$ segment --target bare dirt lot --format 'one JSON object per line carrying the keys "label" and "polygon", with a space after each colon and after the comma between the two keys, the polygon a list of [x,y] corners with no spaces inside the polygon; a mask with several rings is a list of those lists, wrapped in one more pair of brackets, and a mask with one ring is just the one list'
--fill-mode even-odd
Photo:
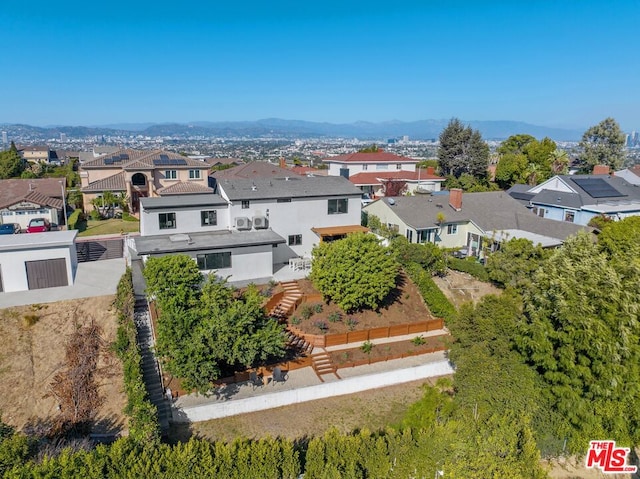
{"label": "bare dirt lot", "polygon": [[490,294],[500,294],[501,290],[490,283],[483,282],[466,273],[448,269],[446,277],[433,276],[434,281],[456,308],[459,308],[463,303],[471,301],[475,303],[484,296]]}
{"label": "bare dirt lot", "polygon": [[[360,330],[430,320],[434,319],[425,304],[415,284],[406,275],[400,275],[397,286],[388,297],[386,302],[379,311],[371,310],[364,310],[346,314],[334,303],[322,303],[322,312],[313,314],[309,319],[302,318],[302,310],[308,303],[301,304],[296,310],[290,319],[296,317],[300,322],[295,326],[303,331],[312,334],[318,334],[321,332],[316,325],[319,321],[329,327],[325,332],[329,334],[337,334],[344,333],[350,330]],[[298,284],[302,292],[306,294],[320,294],[309,280],[299,280]],[[329,320],[331,313],[340,313],[340,320],[333,322]],[[350,327],[348,323],[348,318],[356,322]]]}
{"label": "bare dirt lot", "polygon": [[126,399],[123,390],[122,365],[115,355],[107,347],[116,337],[117,324],[115,312],[111,306],[115,296],[104,296],[45,304],[15,307],[0,310],[0,336],[3,340],[3,348],[0,354],[0,379],[3,389],[0,399],[0,409],[3,421],[21,429],[38,421],[54,418],[58,413],[58,403],[48,395],[49,386],[54,376],[63,366],[66,342],[77,326],[89,323],[92,319],[100,326],[105,344],[98,363],[100,394],[105,398],[98,415],[99,422],[93,431],[101,433],[118,433],[126,427],[126,420],[122,412]]}
{"label": "bare dirt lot", "polygon": [[268,436],[294,439],[322,435],[333,426],[345,433],[358,429],[380,430],[389,425],[399,424],[410,405],[422,397],[422,387],[427,381],[422,380],[351,395],[341,396],[314,401],[253,413],[196,423],[186,426],[174,426],[171,435],[172,440],[177,441],[187,440],[192,435],[210,440],[231,441],[237,437],[258,438]]}

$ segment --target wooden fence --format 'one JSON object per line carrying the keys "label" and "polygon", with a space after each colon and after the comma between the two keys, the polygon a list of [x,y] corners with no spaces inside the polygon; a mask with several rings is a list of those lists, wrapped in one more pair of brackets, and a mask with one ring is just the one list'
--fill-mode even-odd
{"label": "wooden fence", "polygon": [[288,328],[296,335],[303,338],[308,342],[314,346],[321,347],[326,347],[365,341],[375,339],[386,338],[411,334],[415,334],[442,329],[445,322],[441,319],[435,319],[433,320],[395,325],[365,330],[352,331],[340,334],[336,334],[318,335],[306,333],[291,325]]}

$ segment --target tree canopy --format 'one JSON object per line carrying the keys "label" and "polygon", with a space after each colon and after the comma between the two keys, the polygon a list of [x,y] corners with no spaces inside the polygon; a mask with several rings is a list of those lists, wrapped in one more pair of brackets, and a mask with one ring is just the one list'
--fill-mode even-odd
{"label": "tree canopy", "polygon": [[514,238],[502,243],[499,250],[493,253],[488,256],[486,265],[489,276],[489,278],[505,287],[513,287],[521,291],[525,289],[531,285],[533,274],[544,262],[550,254],[539,245],[534,245],[530,240]]}
{"label": "tree canopy", "polygon": [[14,143],[12,141],[11,144],[10,149],[5,151],[0,152],[0,179],[16,178],[21,176],[22,173],[25,169],[25,162],[20,155]]}
{"label": "tree canopy", "polygon": [[568,164],[568,157],[565,152],[558,150],[555,142],[548,138],[539,141],[530,135],[518,134],[510,137],[501,144],[497,151],[499,155],[499,160],[496,170],[496,182],[503,188],[507,188],[517,183],[523,183],[534,185],[546,180],[553,175],[566,173],[566,168]]}
{"label": "tree canopy", "polygon": [[609,117],[602,121],[598,124],[589,128],[583,135],[580,145],[582,152],[581,159],[586,170],[590,172],[595,165],[607,165],[614,171],[621,168],[625,159],[625,136],[615,119]]}
{"label": "tree canopy", "polygon": [[316,287],[328,299],[333,301],[347,312],[365,308],[377,309],[396,285],[396,279],[398,272],[398,264],[385,248],[381,246],[375,236],[368,234],[357,233],[348,235],[345,239],[329,242],[323,242],[313,249],[312,271],[310,277]]}
{"label": "tree canopy", "polygon": [[439,137],[440,145],[438,149],[438,162],[441,174],[446,175],[452,175],[457,178],[466,173],[476,177],[482,178],[487,176],[487,170],[489,162],[489,147],[482,138],[480,132],[468,126],[465,127],[459,119],[453,118],[441,133]]}

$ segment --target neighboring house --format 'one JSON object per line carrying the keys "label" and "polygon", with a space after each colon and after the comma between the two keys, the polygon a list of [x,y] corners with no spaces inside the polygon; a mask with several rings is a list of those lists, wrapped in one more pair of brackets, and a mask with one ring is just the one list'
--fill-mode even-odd
{"label": "neighboring house", "polygon": [[623,170],[616,171],[614,176],[622,178],[632,185],[640,185],[640,165],[634,165],[633,167],[627,168]]}
{"label": "neighboring house", "polygon": [[413,243],[433,243],[446,248],[466,248],[471,256],[482,256],[483,247],[492,248],[495,243],[512,238],[525,238],[544,247],[555,247],[561,245],[566,238],[586,228],[571,224],[556,222],[538,217],[525,209],[519,202],[503,192],[466,193],[463,198],[462,190],[454,189],[449,192],[429,196],[423,195],[392,198],[383,198],[373,202],[363,208],[366,213],[377,216],[381,222]]}
{"label": "neighboring house", "polygon": [[12,292],[71,285],[74,281],[78,263],[75,242],[77,231],[61,231],[32,234],[8,235],[0,236],[0,292]]}
{"label": "neighboring house", "polygon": [[234,158],[220,158],[207,157],[203,161],[207,163],[211,168],[215,169],[223,167],[233,167],[246,163],[242,159]]}
{"label": "neighboring house", "polygon": [[129,210],[135,214],[139,211],[140,198],[162,196],[169,194],[194,194],[212,192],[208,184],[208,173],[209,165],[203,162],[189,159],[175,153],[158,150],[151,151],[122,149],[115,152],[100,156],[96,159],[84,162],[80,168],[80,174],[85,212],[91,210],[91,201],[102,196],[105,191],[123,194],[128,200]]}
{"label": "neighboring house", "polygon": [[18,223],[22,230],[26,230],[30,220],[34,218],[44,218],[55,224],[64,224],[62,213],[64,203],[62,198],[65,188],[65,178],[45,178],[41,179],[12,179],[0,180],[0,214],[2,223]]}
{"label": "neighboring house", "polygon": [[50,163],[51,159],[51,149],[47,146],[25,146],[23,147],[17,147],[18,151],[24,160],[33,163]]}
{"label": "neighboring house", "polygon": [[538,216],[554,220],[586,225],[594,217],[602,215],[615,220],[622,219],[626,217],[640,214],[640,189],[623,177],[612,176],[606,174],[576,175],[557,175],[536,186],[515,185],[508,191],[509,195],[523,203]]}
{"label": "neighboring house", "polygon": [[279,166],[265,161],[251,161],[251,162],[233,167],[228,169],[213,172],[210,176],[217,181],[225,179],[244,179],[271,178],[293,176],[300,176],[288,169],[282,161]]}
{"label": "neighboring house", "polygon": [[400,170],[407,171],[416,171],[416,166],[419,160],[397,155],[379,149],[374,152],[359,152],[325,158],[321,161],[329,166],[328,176],[338,176],[340,175],[349,177],[363,172],[376,173],[396,171]]}
{"label": "neighboring house", "polygon": [[348,178],[352,183],[361,189],[363,193],[369,196],[369,198],[379,198],[385,196],[398,196],[402,194],[426,194],[441,191],[441,185],[446,179],[436,175],[434,167],[429,167],[424,170],[420,168],[416,171],[409,171],[405,170],[386,172],[365,172],[356,174]]}
{"label": "neighboring house", "polygon": [[286,176],[281,178],[223,179],[218,185],[218,193],[143,199],[141,203],[140,226],[141,236],[135,239],[137,253],[145,257],[179,253],[188,254],[196,260],[200,269],[205,272],[215,270],[219,276],[229,276],[231,282],[271,278],[275,271],[295,257],[310,256],[312,248],[321,241],[343,237],[350,232],[367,230],[361,226],[360,191],[342,177],[312,177]]}

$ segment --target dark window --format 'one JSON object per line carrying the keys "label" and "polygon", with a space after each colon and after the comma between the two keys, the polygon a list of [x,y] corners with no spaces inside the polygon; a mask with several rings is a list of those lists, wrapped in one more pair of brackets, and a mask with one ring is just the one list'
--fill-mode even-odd
{"label": "dark window", "polygon": [[451,235],[453,234],[457,234],[457,224],[451,224],[447,226],[447,234]]}
{"label": "dark window", "polygon": [[565,221],[570,222],[574,222],[575,216],[575,212],[573,211],[566,211],[565,214]]}
{"label": "dark window", "polygon": [[289,246],[300,245],[302,244],[302,235],[289,235],[288,238],[288,244]]}
{"label": "dark window", "polygon": [[344,198],[345,199],[332,199],[328,200],[328,214],[343,214],[348,212],[348,199]]}
{"label": "dark window", "polygon": [[159,229],[176,229],[176,213],[159,213]]}
{"label": "dark window", "polygon": [[131,181],[132,185],[137,186],[145,186],[146,184],[146,178],[144,174],[139,173],[135,173],[132,177]]}
{"label": "dark window", "polygon": [[177,170],[166,170],[165,173],[165,178],[169,180],[169,179],[173,179],[173,180],[177,179]]}
{"label": "dark window", "polygon": [[201,226],[212,226],[217,225],[217,211],[215,210],[211,210],[209,211],[201,211]]}
{"label": "dark window", "polygon": [[431,242],[431,230],[420,230],[416,233],[418,233],[417,238],[418,243],[426,243]]}
{"label": "dark window", "polygon": [[279,198],[278,200],[277,198],[277,203],[287,203],[291,202],[291,198]]}
{"label": "dark window", "polygon": [[242,203],[242,209],[248,209],[250,206],[250,201],[248,200],[243,200]]}
{"label": "dark window", "polygon": [[220,252],[216,253],[198,254],[197,257],[197,262],[199,270],[209,270],[231,268],[231,252]]}
{"label": "dark window", "polygon": [[409,242],[411,243],[413,239],[413,231],[408,229],[407,229],[406,234],[406,236]]}
{"label": "dark window", "polygon": [[200,170],[195,170],[189,170],[189,179],[199,179],[201,178],[201,174]]}

